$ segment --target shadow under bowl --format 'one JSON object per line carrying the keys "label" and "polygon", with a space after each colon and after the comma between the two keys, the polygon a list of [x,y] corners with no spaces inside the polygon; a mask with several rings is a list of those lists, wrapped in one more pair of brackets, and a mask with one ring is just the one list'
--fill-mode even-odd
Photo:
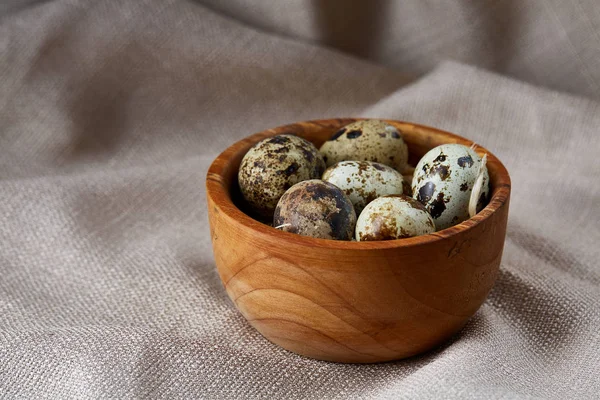
{"label": "shadow under bowl", "polygon": [[[461,329],[482,304],[494,283],[499,269],[505,238],[510,196],[510,180],[507,170],[493,154],[481,147],[475,147],[478,154],[488,154],[487,166],[491,185],[491,197],[487,206],[475,216],[456,226],[430,234],[406,239],[372,242],[352,242],[318,239],[280,231],[245,214],[237,182],[237,172],[243,156],[252,145],[267,137],[287,133],[306,138],[318,147],[340,128],[359,119],[344,118],[295,123],[257,133],[232,145],[216,158],[209,169],[206,182],[208,209],[214,255],[219,275],[230,298],[248,322],[270,341],[286,349],[311,358],[336,362],[367,363],[395,360],[419,354],[441,344]],[[417,124],[387,120],[402,132],[410,153],[410,163],[414,165],[431,148],[447,143],[457,143],[470,146],[472,142],[457,135]]]}

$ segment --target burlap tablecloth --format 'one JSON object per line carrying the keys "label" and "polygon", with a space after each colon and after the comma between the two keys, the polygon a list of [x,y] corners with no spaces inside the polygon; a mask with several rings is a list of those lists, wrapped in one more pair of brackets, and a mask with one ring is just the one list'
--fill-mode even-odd
{"label": "burlap tablecloth", "polygon": [[[0,397],[21,398],[598,398],[600,390],[600,145],[600,7],[598,1],[389,1],[355,2],[294,0],[166,1],[3,1],[0,5]],[[499,279],[489,298],[463,331],[447,345],[411,360],[375,365],[345,365],[315,361],[291,354],[266,341],[246,323],[227,298],[216,273],[209,240],[204,189],[205,172],[212,159],[229,144],[255,131],[295,121],[340,116],[367,116],[414,121],[452,131],[482,143],[502,159],[512,175],[513,190],[507,239]]]}

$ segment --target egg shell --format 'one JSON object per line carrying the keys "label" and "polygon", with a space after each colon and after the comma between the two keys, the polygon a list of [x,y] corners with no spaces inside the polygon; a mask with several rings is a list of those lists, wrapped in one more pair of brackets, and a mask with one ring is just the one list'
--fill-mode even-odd
{"label": "egg shell", "polygon": [[389,240],[405,238],[417,236],[435,232],[435,225],[433,219],[422,204],[410,197],[402,195],[389,195],[377,199],[368,204],[360,215],[357,221],[355,233],[355,237],[357,241],[370,241]]}
{"label": "egg shell", "polygon": [[403,186],[404,181],[402,175],[394,169],[388,166],[378,163],[363,161],[341,161],[328,168],[324,173],[322,179],[335,185],[341,189],[349,198],[354,206],[357,216],[367,204],[377,198],[385,195],[396,194],[403,194],[404,187]]}
{"label": "egg shell", "polygon": [[265,139],[259,142],[246,153],[241,162],[238,174],[238,180],[241,192],[244,198],[253,211],[260,215],[271,218],[278,201],[285,191],[298,182],[310,179],[316,179],[320,178],[325,168],[324,160],[318,150],[311,142],[291,134],[284,134]]}
{"label": "egg shell", "polygon": [[[412,183],[413,197],[424,205],[434,219],[437,230],[444,229],[469,219],[468,207],[472,189],[478,174],[482,158],[471,148],[458,144],[446,144],[434,148],[425,154],[416,166]],[[478,212],[487,204],[489,194],[489,174],[484,166],[483,175],[483,186],[477,207]]]}
{"label": "egg shell", "polygon": [[287,232],[295,233],[300,235],[326,239],[341,240],[351,240],[353,235],[356,222],[356,214],[349,198],[336,185],[320,180],[307,180],[292,186],[280,199],[274,212],[273,225],[277,228]]}
{"label": "egg shell", "polygon": [[395,127],[381,120],[362,120],[350,124],[337,131],[330,139],[321,146],[320,150],[326,162],[327,166],[331,166],[340,161],[369,161],[381,163],[400,171],[406,166],[408,159],[408,148],[402,137],[402,133]]}

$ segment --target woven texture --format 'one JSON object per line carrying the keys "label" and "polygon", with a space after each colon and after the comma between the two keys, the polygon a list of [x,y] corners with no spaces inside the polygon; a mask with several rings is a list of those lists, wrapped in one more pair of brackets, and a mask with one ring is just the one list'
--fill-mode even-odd
{"label": "woven texture", "polygon": [[[382,1],[364,2],[276,1],[8,1],[0,4],[0,398],[436,398],[596,398],[600,390],[600,161],[600,8],[596,1]],[[256,131],[296,121],[340,116],[367,116],[413,121],[458,133],[488,147],[505,163],[514,181],[508,232],[499,278],[487,301],[458,336],[442,347],[413,359],[376,365],[345,365],[308,360],[272,345],[247,324],[228,299],[216,274],[207,226],[204,180],[209,163],[229,144]]]}

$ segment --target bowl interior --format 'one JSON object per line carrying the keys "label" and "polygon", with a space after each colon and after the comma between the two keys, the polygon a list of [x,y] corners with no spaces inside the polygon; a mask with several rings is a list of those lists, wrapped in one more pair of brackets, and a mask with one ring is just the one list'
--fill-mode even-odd
{"label": "bowl interior", "polygon": [[[345,248],[375,247],[388,248],[392,246],[406,246],[447,237],[459,231],[467,229],[488,217],[508,200],[510,189],[510,179],[507,171],[500,161],[485,148],[475,144],[475,151],[480,155],[487,154],[488,158],[487,164],[492,194],[487,206],[474,217],[455,226],[427,235],[404,239],[374,242],[354,242],[336,241],[306,237],[274,229],[269,225],[270,221],[265,220],[253,214],[245,204],[237,182],[237,173],[243,157],[249,148],[264,138],[280,134],[293,134],[309,140],[318,148],[341,127],[360,119],[356,118],[344,118],[303,122],[279,127],[255,134],[236,143],[224,151],[213,163],[209,169],[207,180],[207,194],[212,197],[216,205],[233,220],[269,236],[277,235],[283,240],[299,241],[316,246],[329,246]],[[474,142],[459,136],[430,127],[399,121],[385,120],[400,130],[409,149],[409,162],[413,167],[427,151],[441,144],[456,143],[471,146]]]}

